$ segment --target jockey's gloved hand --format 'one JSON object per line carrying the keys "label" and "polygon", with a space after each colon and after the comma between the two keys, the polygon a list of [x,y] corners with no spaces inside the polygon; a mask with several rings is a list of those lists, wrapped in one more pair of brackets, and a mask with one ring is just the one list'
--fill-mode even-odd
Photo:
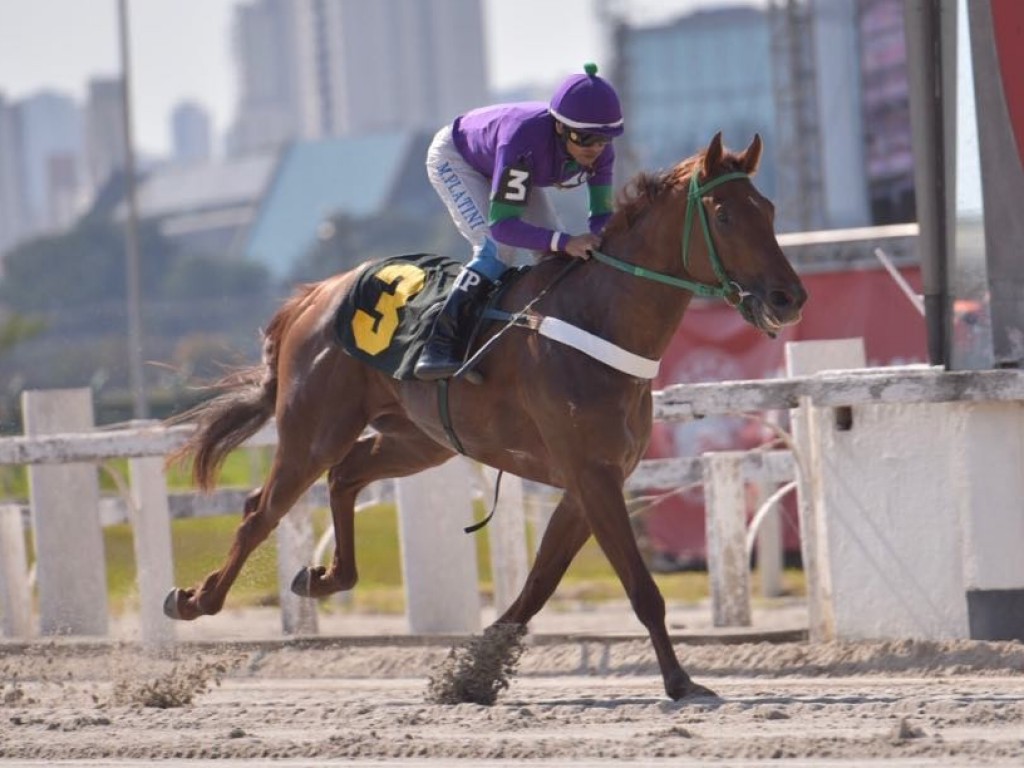
{"label": "jockey's gloved hand", "polygon": [[570,237],[565,246],[565,252],[574,257],[585,260],[591,257],[591,252],[597,249],[602,239],[597,235],[589,232],[587,233]]}

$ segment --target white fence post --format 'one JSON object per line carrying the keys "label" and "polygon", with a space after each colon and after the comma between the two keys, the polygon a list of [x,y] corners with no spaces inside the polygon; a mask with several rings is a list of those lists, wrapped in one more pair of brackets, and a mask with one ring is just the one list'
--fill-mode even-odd
{"label": "white fence post", "polygon": [[743,451],[722,451],[703,454],[707,539],[707,555],[714,627],[751,626],[749,561],[746,552],[746,502],[742,465]]}
{"label": "white fence post", "polygon": [[[492,520],[488,525],[489,545],[496,615],[500,617],[511,604],[525,583],[528,570],[527,561],[526,532],[522,478],[506,473],[502,477],[497,507]],[[498,471],[490,467],[482,466],[483,475],[492,490],[498,476]],[[488,509],[493,500],[493,494],[484,493],[484,503]]]}
{"label": "white fence post", "polygon": [[[99,517],[99,485],[95,465],[78,463],[55,466],[30,466],[28,470],[36,556],[41,634],[107,635],[108,630],[108,610],[104,547]],[[26,391],[22,395],[22,409],[26,435],[32,437],[59,433],[92,431],[94,425],[91,392],[87,389]]]}
{"label": "white fence post", "polygon": [[14,504],[9,505],[0,505],[0,615],[0,628],[5,637],[28,638],[31,634],[31,597],[26,558],[23,520],[21,506]]}
{"label": "white fence post", "polygon": [[[834,638],[835,620],[832,608],[830,580],[826,566],[827,550],[824,531],[815,506],[816,486],[820,481],[812,470],[814,463],[811,448],[811,402],[809,397],[800,397],[800,408],[791,410],[792,435],[796,451],[798,486],[798,516],[801,533],[801,554],[808,598],[809,635],[812,640],[821,641]],[[791,342],[785,345],[786,373],[788,377],[809,376],[825,370],[844,370],[864,367],[866,359],[862,338],[836,340]]]}
{"label": "white fence post", "polygon": [[174,623],[163,614],[162,605],[168,590],[174,585],[170,517],[166,481],[162,459],[157,456],[129,459],[131,494],[130,518],[137,569],[137,579],[140,598],[141,643],[150,648],[161,648],[171,645],[175,638]]}
{"label": "white fence post", "polygon": [[455,457],[441,466],[396,481],[396,490],[407,614],[410,632],[416,634],[471,633],[480,630],[480,605],[475,541],[462,530],[472,523],[472,493],[468,466],[462,457]]}
{"label": "white fence post", "polygon": [[561,490],[551,489],[558,494],[552,501],[547,492],[541,495],[532,495],[525,500],[527,522],[532,533],[532,539],[530,543],[530,559],[536,556],[539,546],[554,510],[561,498]]}
{"label": "white fence post", "polygon": [[279,523],[276,532],[278,579],[283,633],[287,635],[299,634],[314,635],[318,633],[317,601],[311,598],[298,596],[291,591],[291,583],[300,569],[315,564],[311,561],[314,551],[314,539],[312,521],[312,505],[305,494]]}
{"label": "white fence post", "polygon": [[[762,597],[777,597],[783,593],[782,578],[784,562],[784,551],[782,519],[778,503],[761,521],[757,531],[756,545],[758,574],[760,578],[760,589]],[[760,509],[761,505],[769,498],[771,485],[760,481],[755,483],[757,503],[755,508]]]}

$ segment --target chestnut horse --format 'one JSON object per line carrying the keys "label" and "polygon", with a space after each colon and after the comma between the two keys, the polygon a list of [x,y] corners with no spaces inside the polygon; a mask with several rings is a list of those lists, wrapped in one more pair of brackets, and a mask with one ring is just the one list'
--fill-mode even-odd
{"label": "chestnut horse", "polygon": [[[495,624],[525,626],[544,606],[582,545],[593,535],[616,572],[638,618],[649,632],[668,696],[674,699],[711,692],[691,679],[679,663],[665,625],[665,603],[640,554],[630,524],[622,487],[647,449],[652,423],[651,368],[666,350],[693,295],[724,297],[752,324],[769,335],[798,320],[807,293],[778,245],[773,228],[773,205],[750,182],[763,149],[759,135],[739,155],[725,150],[718,133],[706,149],[662,174],[639,174],[626,189],[603,235],[601,252],[567,272],[565,258],[545,258],[509,287],[499,306],[508,311],[560,320],[618,347],[609,363],[540,333],[535,322],[519,326],[492,322],[476,344],[500,335],[476,364],[483,386],[459,377],[449,383],[451,423],[463,453],[487,465],[564,490],[543,537],[522,592]],[[335,312],[361,270],[357,269],[303,287],[276,312],[265,332],[263,363],[224,380],[225,391],[185,415],[198,426],[171,461],[192,457],[194,480],[208,491],[225,456],[274,417],[279,441],[265,484],[250,495],[225,563],[192,588],[171,590],[163,608],[170,618],[189,620],[219,612],[245,560],[310,486],[326,471],[336,546],[331,565],[303,568],[291,588],[315,599],[354,587],[358,579],[353,523],[356,495],[372,481],[409,475],[443,463],[457,453],[439,414],[438,383],[396,379],[343,352],[331,331]],[[641,360],[641,370],[612,367],[624,359]]]}

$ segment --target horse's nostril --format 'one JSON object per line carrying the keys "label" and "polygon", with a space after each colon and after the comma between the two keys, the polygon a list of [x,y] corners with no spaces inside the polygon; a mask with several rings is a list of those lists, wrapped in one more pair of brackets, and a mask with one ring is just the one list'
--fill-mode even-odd
{"label": "horse's nostril", "polygon": [[776,309],[785,309],[789,307],[794,303],[792,298],[787,292],[779,290],[773,290],[769,292],[768,299],[770,305]]}

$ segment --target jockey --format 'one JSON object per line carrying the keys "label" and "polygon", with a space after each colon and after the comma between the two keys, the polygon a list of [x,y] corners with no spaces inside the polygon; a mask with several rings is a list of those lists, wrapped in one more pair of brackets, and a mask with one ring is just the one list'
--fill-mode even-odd
{"label": "jockey", "polygon": [[[547,106],[542,102],[500,104],[470,111],[438,131],[428,151],[426,165],[430,181],[447,207],[460,233],[473,245],[473,256],[454,281],[453,289],[435,321],[430,338],[413,372],[421,380],[448,378],[461,366],[473,322],[492,283],[500,279],[514,258],[515,248],[561,253],[584,260],[600,242],[600,234],[612,211],[613,138],[623,133],[623,119],[619,99],[612,85],[597,75],[597,66],[588,62],[584,73],[571,76],[560,85]],[[574,235],[564,232],[542,187],[570,188],[587,183],[589,195],[589,231]]]}

